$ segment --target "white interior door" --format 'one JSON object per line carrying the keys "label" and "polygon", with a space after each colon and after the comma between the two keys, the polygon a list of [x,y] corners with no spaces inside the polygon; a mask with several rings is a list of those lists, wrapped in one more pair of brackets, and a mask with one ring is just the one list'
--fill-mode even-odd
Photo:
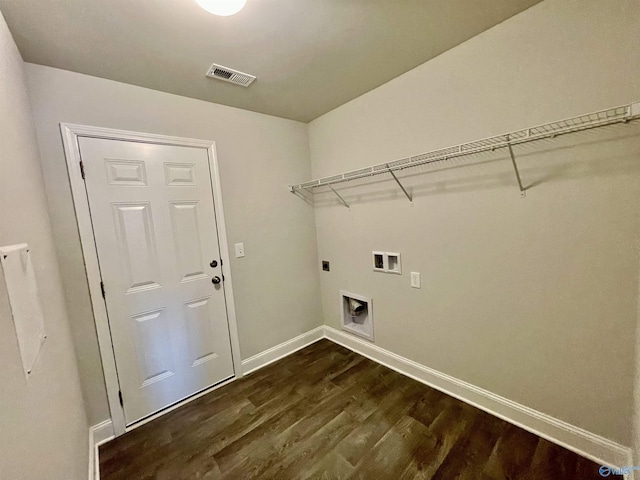
{"label": "white interior door", "polygon": [[211,181],[207,149],[85,137],[79,137],[78,142],[85,173],[85,179],[115,357],[125,416],[128,425],[199,391],[234,376]]}

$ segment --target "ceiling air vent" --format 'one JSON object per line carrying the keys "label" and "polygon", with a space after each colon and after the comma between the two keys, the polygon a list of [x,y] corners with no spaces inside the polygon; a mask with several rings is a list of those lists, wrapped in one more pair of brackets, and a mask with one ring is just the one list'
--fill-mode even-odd
{"label": "ceiling air vent", "polygon": [[206,74],[208,77],[232,83],[246,87],[248,87],[256,78],[255,76],[222,66],[214,63],[210,68]]}

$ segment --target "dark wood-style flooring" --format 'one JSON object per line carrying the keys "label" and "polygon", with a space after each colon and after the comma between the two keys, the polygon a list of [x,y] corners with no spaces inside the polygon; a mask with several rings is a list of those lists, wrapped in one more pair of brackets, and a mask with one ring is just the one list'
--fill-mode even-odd
{"label": "dark wood-style flooring", "polygon": [[477,409],[384,367],[327,340],[321,340],[303,350],[193,401],[100,447],[100,468],[101,480],[320,479],[398,480],[402,479],[459,480],[483,479],[488,480],[522,479],[577,480],[601,479],[597,464]]}

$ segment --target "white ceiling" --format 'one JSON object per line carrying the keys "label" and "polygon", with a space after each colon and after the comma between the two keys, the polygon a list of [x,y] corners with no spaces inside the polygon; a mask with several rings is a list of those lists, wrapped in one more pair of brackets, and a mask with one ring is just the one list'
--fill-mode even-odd
{"label": "white ceiling", "polygon": [[[205,12],[191,0],[0,0],[0,8],[26,61],[73,71],[181,95],[306,122],[382,84],[535,4],[541,0],[248,0],[242,12],[230,17],[218,17]],[[206,78],[205,73],[213,62],[258,76],[257,81],[246,88]]]}

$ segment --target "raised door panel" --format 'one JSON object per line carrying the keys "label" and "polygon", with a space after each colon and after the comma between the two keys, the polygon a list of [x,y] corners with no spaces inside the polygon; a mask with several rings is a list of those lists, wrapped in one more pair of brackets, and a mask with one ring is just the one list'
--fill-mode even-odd
{"label": "raised door panel", "polygon": [[169,186],[193,186],[197,185],[196,172],[196,168],[195,164],[187,163],[164,163],[166,184]]}
{"label": "raised door panel", "polygon": [[147,186],[147,177],[144,162],[135,160],[126,160],[106,159],[105,163],[107,175],[107,181],[109,185],[126,186]]}
{"label": "raised door panel", "polygon": [[202,258],[201,235],[199,220],[198,202],[172,202],[170,205],[170,213],[176,252],[176,257],[179,274],[182,282],[199,278],[206,277],[203,268],[204,263]]}
{"label": "raised door panel", "polygon": [[158,258],[150,204],[147,202],[141,203],[113,204],[115,229],[118,246],[127,288],[125,293],[134,293],[138,291],[159,287],[159,275]]}
{"label": "raised door panel", "polygon": [[219,356],[214,350],[214,340],[211,321],[210,297],[209,297],[185,303],[187,331],[190,358],[192,367],[213,360]]}
{"label": "raised door panel", "polygon": [[175,374],[175,363],[170,338],[170,332],[165,309],[155,310],[131,317],[134,324],[133,332],[135,339],[138,369],[141,389],[152,384],[165,379]]}

